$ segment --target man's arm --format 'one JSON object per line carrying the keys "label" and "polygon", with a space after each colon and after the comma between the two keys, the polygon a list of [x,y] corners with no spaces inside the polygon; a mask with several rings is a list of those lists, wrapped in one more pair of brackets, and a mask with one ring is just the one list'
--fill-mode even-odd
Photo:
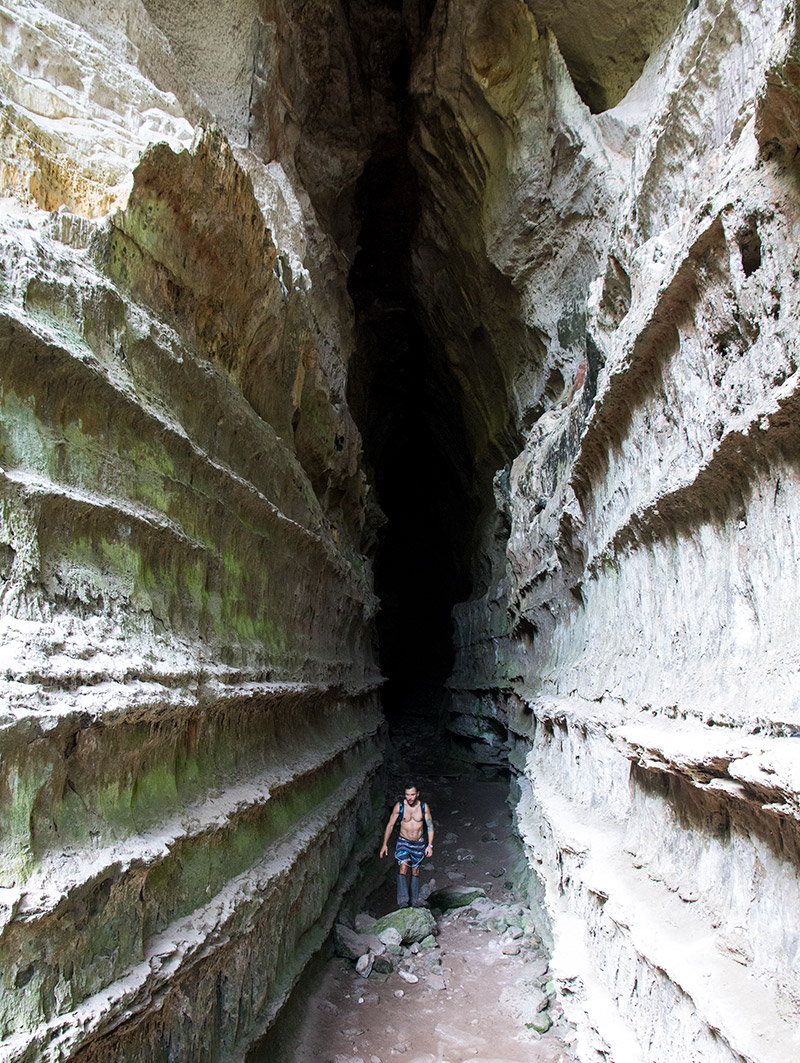
{"label": "man's arm", "polygon": [[429,805],[426,804],[425,809],[425,822],[428,836],[428,840],[426,850],[426,856],[428,857],[432,856],[433,851],[434,831],[434,825],[431,812]]}
{"label": "man's arm", "polygon": [[380,853],[381,858],[388,854],[388,841],[399,815],[400,806],[398,801],[394,807],[386,828]]}

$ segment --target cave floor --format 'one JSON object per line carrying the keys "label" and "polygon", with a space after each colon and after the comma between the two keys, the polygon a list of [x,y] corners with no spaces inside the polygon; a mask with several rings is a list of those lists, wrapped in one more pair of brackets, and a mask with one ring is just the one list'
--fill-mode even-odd
{"label": "cave floor", "polygon": [[[295,1063],[386,1063],[390,1060],[423,1063],[571,1063],[574,1032],[564,1018],[557,1000],[548,1010],[554,1025],[541,1036],[532,1029],[537,1007],[531,1004],[531,987],[541,995],[548,980],[546,954],[531,930],[515,943],[498,925],[497,912],[509,911],[516,899],[507,871],[520,856],[513,846],[511,816],[506,802],[507,786],[498,782],[419,777],[423,799],[429,801],[437,829],[434,859],[422,865],[422,882],[440,888],[451,885],[483,887],[493,904],[483,903],[483,913],[465,907],[438,916],[437,949],[395,959],[419,981],[408,983],[396,969],[390,974],[359,977],[352,962],[338,958],[330,959],[308,1000],[294,1056]],[[386,858],[386,881],[366,902],[365,911],[376,918],[394,909],[394,862]],[[503,947],[521,945],[517,955],[504,954]]]}

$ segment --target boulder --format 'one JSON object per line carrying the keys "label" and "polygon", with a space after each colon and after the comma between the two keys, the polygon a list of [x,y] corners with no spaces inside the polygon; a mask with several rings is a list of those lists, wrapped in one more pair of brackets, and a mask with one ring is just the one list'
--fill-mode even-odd
{"label": "boulder", "polygon": [[430,894],[428,901],[430,907],[442,911],[465,907],[469,905],[478,898],[487,896],[483,887],[473,886],[462,886],[458,885],[442,888]]}
{"label": "boulder", "polygon": [[436,923],[434,917],[427,909],[419,908],[402,908],[384,916],[365,928],[365,933],[377,937],[384,931],[390,928],[396,929],[401,934],[401,940],[404,945],[409,945],[417,941],[421,941],[430,935],[436,933]]}
{"label": "boulder", "polygon": [[337,955],[343,958],[356,961],[366,953],[370,951],[375,955],[382,955],[385,951],[385,946],[376,935],[361,934],[342,924],[336,924],[334,928],[334,946]]}

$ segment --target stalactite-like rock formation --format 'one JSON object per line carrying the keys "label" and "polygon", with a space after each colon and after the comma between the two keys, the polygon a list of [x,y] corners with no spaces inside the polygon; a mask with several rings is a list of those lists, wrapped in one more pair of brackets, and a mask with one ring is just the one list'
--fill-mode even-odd
{"label": "stalactite-like rock formation", "polygon": [[800,779],[798,775],[798,386],[800,54],[796,4],[769,1],[331,0],[186,0],[18,0],[0,7],[0,626],[0,1055],[6,1060],[243,1060],[264,1033],[328,928],[374,837],[381,757],[380,666],[390,679],[389,705],[438,704],[448,674],[451,734],[470,760],[510,772],[534,897],[583,1060],[782,1063],[797,1056]]}

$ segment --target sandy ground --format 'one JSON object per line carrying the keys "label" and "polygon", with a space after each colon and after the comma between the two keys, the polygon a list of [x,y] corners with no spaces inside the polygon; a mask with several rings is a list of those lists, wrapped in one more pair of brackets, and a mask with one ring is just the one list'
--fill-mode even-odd
{"label": "sandy ground", "polygon": [[[356,973],[353,963],[336,957],[327,964],[320,981],[310,995],[294,1056],[295,1063],[467,1063],[570,1063],[574,1057],[569,1047],[574,1035],[562,1015],[557,999],[550,998],[551,1029],[541,1036],[532,1029],[537,999],[548,993],[547,956],[531,931],[514,941],[495,916],[516,900],[506,871],[517,857],[512,846],[511,816],[505,802],[507,787],[501,783],[440,781],[434,785],[424,779],[420,781],[423,797],[430,805],[436,828],[434,859],[423,864],[422,883],[434,881],[437,888],[452,885],[481,885],[491,901],[440,915],[437,948],[415,954],[407,949],[392,960],[417,980],[410,983],[396,969],[386,976],[373,972],[367,980]],[[365,910],[376,918],[395,908],[395,866],[386,859],[386,884],[366,902]],[[503,947],[512,950],[519,945],[518,955],[503,954]]]}

